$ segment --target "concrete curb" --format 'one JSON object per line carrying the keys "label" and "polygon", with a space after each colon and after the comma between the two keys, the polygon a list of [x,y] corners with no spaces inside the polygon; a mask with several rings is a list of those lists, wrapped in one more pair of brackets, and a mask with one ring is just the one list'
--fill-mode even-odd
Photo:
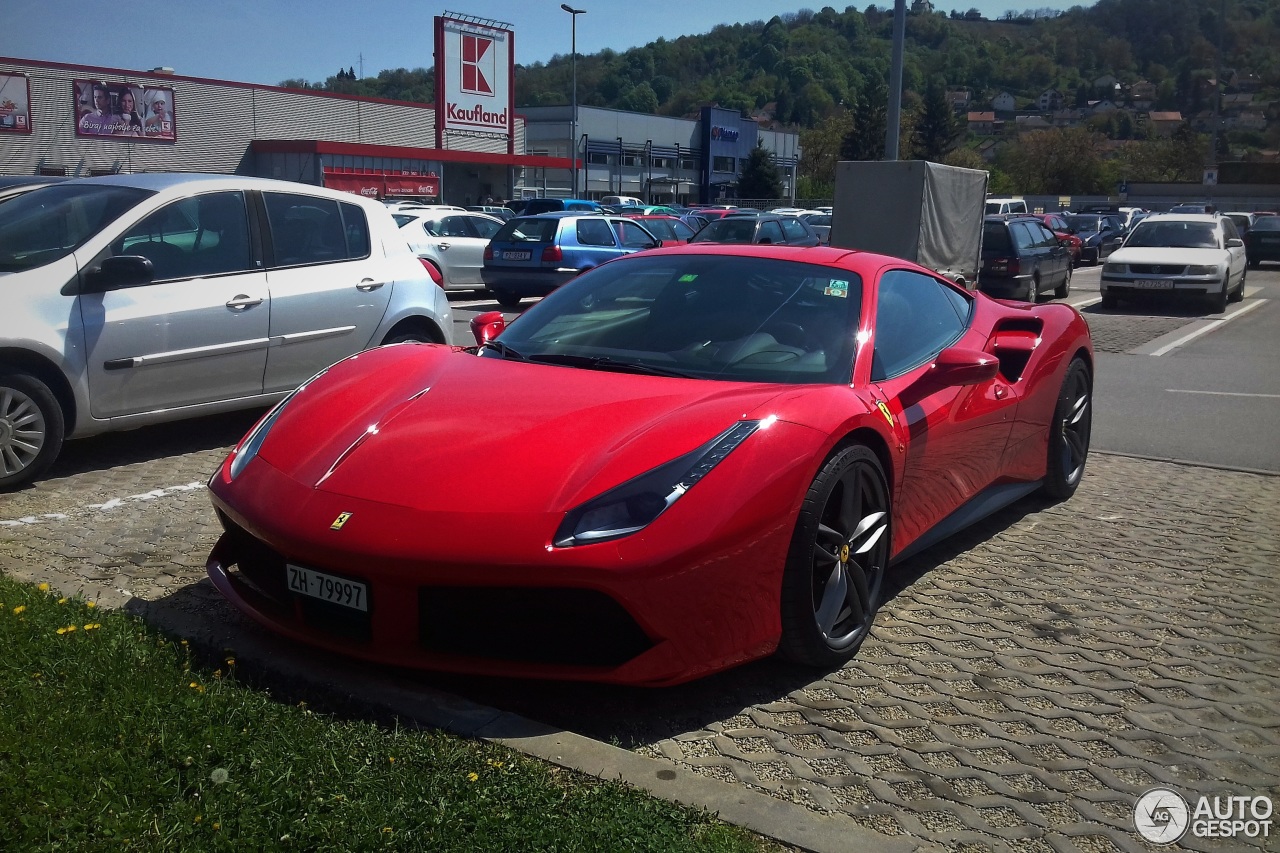
{"label": "concrete curb", "polygon": [[850,850],[873,850],[884,853],[904,853],[931,848],[914,839],[890,837],[865,828],[843,815],[820,813],[742,786],[700,776],[672,762],[645,756],[423,685],[403,686],[392,671],[361,662],[318,659],[308,649],[270,634],[244,617],[211,620],[198,612],[134,598],[123,608],[162,631],[179,637],[215,657],[232,650],[242,671],[268,676],[349,701],[357,705],[461,736],[484,739],[556,765],[602,779],[619,781],[670,802],[707,811],[725,821],[795,848],[814,853],[845,853]]}

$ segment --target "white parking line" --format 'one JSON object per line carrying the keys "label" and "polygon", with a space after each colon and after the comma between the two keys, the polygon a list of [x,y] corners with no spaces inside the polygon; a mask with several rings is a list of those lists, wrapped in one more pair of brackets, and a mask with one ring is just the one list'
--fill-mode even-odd
{"label": "white parking line", "polygon": [[1209,319],[1205,324],[1149,353],[1152,356],[1161,356],[1200,337],[1245,314],[1261,306],[1266,300],[1261,300],[1250,303],[1246,303],[1236,310],[1220,318]]}
{"label": "white parking line", "polygon": [[[206,485],[203,481],[194,481],[184,484],[159,488],[148,492],[109,499],[103,503],[92,503],[70,509],[71,514],[87,511],[107,512],[134,503],[150,501],[180,493],[201,489]],[[26,516],[16,519],[0,519],[0,527],[15,527],[69,520],[70,516],[65,513],[47,513],[37,516]]]}
{"label": "white parking line", "polygon": [[1280,394],[1258,393],[1235,392],[1210,391],[1187,389],[1165,389],[1167,393],[1181,393],[1211,395],[1222,396],[1247,397],[1280,399]]}
{"label": "white parking line", "polygon": [[1079,310],[1101,302],[1101,295],[1094,295],[1072,300],[1066,303]]}

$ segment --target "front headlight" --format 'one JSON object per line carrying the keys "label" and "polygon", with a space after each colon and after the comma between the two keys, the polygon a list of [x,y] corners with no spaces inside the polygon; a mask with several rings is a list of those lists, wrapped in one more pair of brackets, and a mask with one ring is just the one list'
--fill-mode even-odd
{"label": "front headlight", "polygon": [[740,421],[715,438],[691,452],[640,475],[602,494],[567,513],[554,538],[555,547],[565,547],[597,543],[630,535],[646,527],[707,474],[755,431],[771,423],[772,419],[761,421]]}
{"label": "front headlight", "polygon": [[1193,276],[1200,276],[1215,275],[1222,271],[1218,265],[1194,265],[1187,268],[1187,274]]}
{"label": "front headlight", "polygon": [[230,479],[234,480],[258,453],[268,434],[289,402],[305,388],[330,369],[326,367],[283,398],[257,423],[234,450],[234,456],[228,472]]}
{"label": "front headlight", "polygon": [[1104,275],[1113,274],[1126,274],[1128,271],[1128,264],[1106,262],[1103,266],[1102,272]]}

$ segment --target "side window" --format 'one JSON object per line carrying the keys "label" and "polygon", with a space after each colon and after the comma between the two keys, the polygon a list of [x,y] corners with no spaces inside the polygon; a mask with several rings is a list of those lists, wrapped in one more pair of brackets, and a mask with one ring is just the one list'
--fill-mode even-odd
{"label": "side window", "polygon": [[341,203],[340,207],[347,245],[347,257],[353,259],[365,258],[371,254],[371,240],[365,211],[359,205]]}
{"label": "side window", "polygon": [[204,194],[172,203],[151,214],[128,231],[112,248],[114,254],[140,255],[149,259],[153,266],[153,280],[159,281],[206,276],[253,269],[250,246],[247,210],[243,193],[236,191]]}
{"label": "side window", "polygon": [[677,220],[670,223],[677,239],[683,240],[687,240],[692,237],[694,233],[693,229],[681,221]]}
{"label": "side window", "polygon": [[756,241],[759,243],[765,243],[780,244],[785,242],[785,238],[781,227],[776,220],[766,220],[761,223]]}
{"label": "side window", "polygon": [[654,242],[654,238],[643,228],[630,221],[613,222],[621,243],[624,248],[641,249],[650,247]]}
{"label": "side window", "polygon": [[1015,213],[1020,213],[1024,214],[1028,212],[1025,202],[1020,201],[1009,204],[1009,208],[1010,212]]}
{"label": "side window", "polygon": [[346,237],[338,201],[296,194],[267,192],[263,193],[273,240],[276,266],[285,266],[331,262],[348,259]]}
{"label": "side window", "polygon": [[441,236],[450,237],[469,237],[473,235],[467,226],[467,217],[461,216],[447,216],[441,222]]}
{"label": "side window", "polygon": [[802,240],[806,239],[810,236],[803,225],[798,220],[792,219],[782,219],[781,223],[784,234],[788,240]]}
{"label": "side window", "polygon": [[1034,237],[1024,222],[1013,222],[1009,224],[1010,233],[1013,240],[1016,255],[1021,256],[1030,253],[1034,247],[1036,242]]}
{"label": "side window", "polygon": [[1038,247],[1051,249],[1056,248],[1058,244],[1055,236],[1052,232],[1042,225],[1038,223],[1029,223],[1029,226],[1037,240]]}
{"label": "side window", "polygon": [[487,239],[491,239],[498,230],[502,227],[502,223],[493,221],[489,219],[481,217],[468,217],[467,220],[475,235],[480,238]]}
{"label": "side window", "polygon": [[1237,226],[1230,218],[1224,218],[1222,221],[1225,239],[1239,238],[1240,236]]}
{"label": "side window", "polygon": [[926,362],[960,337],[969,323],[971,304],[969,298],[935,279],[909,270],[889,270],[880,279],[875,322],[872,380],[879,381],[900,375]]}
{"label": "side window", "polygon": [[583,218],[577,221],[577,239],[581,245],[615,247],[615,243],[612,231],[606,221],[602,219]]}

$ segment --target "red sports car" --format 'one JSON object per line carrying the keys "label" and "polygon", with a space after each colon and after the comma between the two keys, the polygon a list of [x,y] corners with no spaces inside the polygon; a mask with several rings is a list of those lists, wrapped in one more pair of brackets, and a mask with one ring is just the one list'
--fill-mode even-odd
{"label": "red sports car", "polygon": [[800,664],[830,668],[850,659],[870,629],[890,565],[1033,490],[1066,499],[1081,481],[1090,439],[1093,351],[1086,322],[1069,305],[1010,303],[969,292],[908,261],[844,249],[698,244],[639,253],[602,264],[543,299],[505,329],[497,312],[475,318],[478,350],[409,344],[368,351],[333,365],[292,394],[256,424],[210,480],[213,501],[225,531],[208,560],[208,573],[222,594],[264,625],[325,650],[408,667],[654,685],[684,681],[777,652]]}

